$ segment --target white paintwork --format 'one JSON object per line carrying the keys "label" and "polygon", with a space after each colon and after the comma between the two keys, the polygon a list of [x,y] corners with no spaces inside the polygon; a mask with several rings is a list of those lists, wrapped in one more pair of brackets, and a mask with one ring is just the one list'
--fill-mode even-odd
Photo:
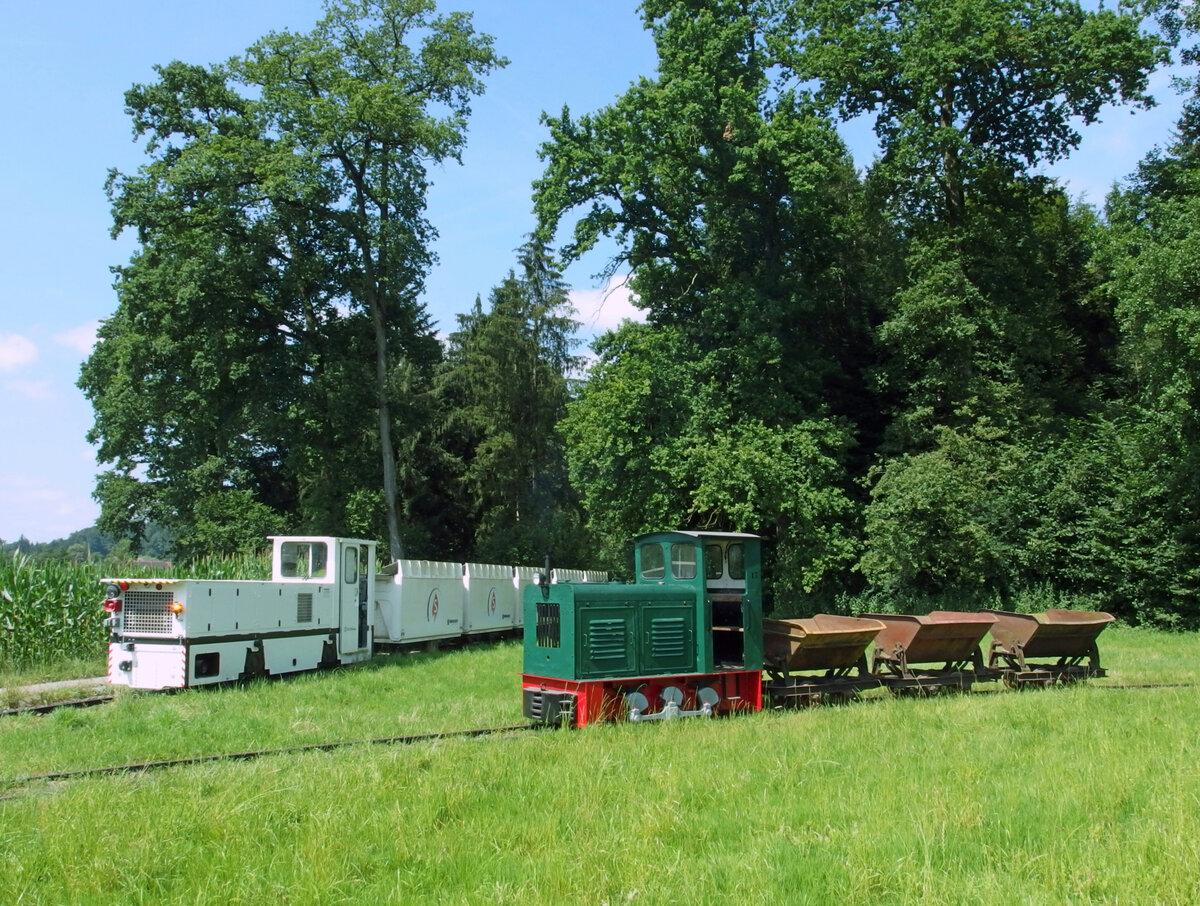
{"label": "white paintwork", "polygon": [[517,606],[515,571],[513,567],[489,564],[470,564],[465,564],[465,578],[464,631],[471,634],[505,631],[514,629]]}
{"label": "white paintwork", "polygon": [[[404,559],[375,574],[375,542],[319,536],[273,536],[272,579],[268,581],[136,579],[104,579],[103,583],[123,586],[121,610],[106,621],[112,633],[109,649],[109,683],[143,689],[162,689],[218,683],[238,679],[249,669],[264,669],[272,675],[314,669],[330,659],[343,664],[370,659],[375,644],[404,644],[516,629],[522,625],[521,594],[538,572],[537,568]],[[607,582],[606,572],[555,569],[552,581]],[[360,634],[360,614],[365,611],[366,626]],[[179,614],[170,613],[172,603],[182,608]],[[359,611],[365,592],[367,609]]]}
{"label": "white paintwork", "polygon": [[589,583],[606,583],[608,579],[607,573],[600,571],[554,568],[551,572],[551,584],[568,583],[578,584]]}
{"label": "white paintwork", "polygon": [[[183,688],[186,683],[185,647],[181,644],[142,647],[134,643],[133,649],[124,649],[120,643],[110,642],[108,648],[108,682],[113,685],[122,685],[139,689],[151,689]],[[122,662],[128,662],[131,668],[126,670],[119,667]]]}
{"label": "white paintwork", "polygon": [[517,567],[515,571],[516,577],[516,599],[517,603],[515,625],[522,628],[524,624],[523,616],[524,616],[522,603],[524,599],[524,589],[535,582],[535,577],[542,573],[537,567]]}
{"label": "white paintwork", "polygon": [[462,563],[420,560],[402,560],[394,564],[394,574],[380,578],[375,590],[375,640],[381,643],[404,643],[454,637],[462,634],[465,589]]}

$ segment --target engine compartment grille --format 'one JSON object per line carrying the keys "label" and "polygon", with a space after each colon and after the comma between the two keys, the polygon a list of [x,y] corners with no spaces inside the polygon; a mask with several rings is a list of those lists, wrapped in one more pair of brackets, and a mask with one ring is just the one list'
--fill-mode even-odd
{"label": "engine compartment grille", "polygon": [[124,620],[124,633],[129,634],[139,633],[168,635],[173,633],[173,616],[169,609],[174,597],[172,591],[152,590],[131,590],[126,592],[122,609]]}

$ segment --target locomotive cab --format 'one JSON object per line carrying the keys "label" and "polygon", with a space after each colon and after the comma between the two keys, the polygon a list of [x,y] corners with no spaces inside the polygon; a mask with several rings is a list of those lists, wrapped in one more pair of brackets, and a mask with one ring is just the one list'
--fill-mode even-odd
{"label": "locomotive cab", "polygon": [[690,584],[704,601],[703,633],[707,636],[708,662],[715,667],[761,669],[762,659],[761,539],[757,535],[741,533],[676,531],[646,535],[637,539],[635,550],[636,581],[640,584]]}

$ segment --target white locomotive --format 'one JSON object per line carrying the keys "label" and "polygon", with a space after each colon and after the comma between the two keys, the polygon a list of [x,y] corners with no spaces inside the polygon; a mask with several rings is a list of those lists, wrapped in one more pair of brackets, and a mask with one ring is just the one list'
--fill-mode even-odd
{"label": "white locomotive", "polygon": [[[260,675],[277,675],[368,660],[377,645],[405,645],[512,631],[521,626],[521,592],[534,578],[535,568],[401,559],[376,572],[376,543],[364,540],[317,536],[273,536],[271,581],[180,579],[107,579],[104,607],[109,614],[108,681],[138,689],[180,688],[225,682]],[[608,574],[581,570],[553,570],[552,581],[605,582]]]}

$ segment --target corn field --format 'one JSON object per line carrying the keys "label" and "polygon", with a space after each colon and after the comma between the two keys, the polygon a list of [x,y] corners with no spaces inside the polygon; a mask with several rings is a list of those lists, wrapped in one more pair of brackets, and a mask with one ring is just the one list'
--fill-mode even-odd
{"label": "corn field", "polygon": [[36,560],[20,553],[5,553],[0,561],[0,666],[19,667],[75,658],[100,658],[104,643],[103,612],[100,606],[100,565]]}
{"label": "corn field", "polygon": [[103,662],[106,642],[101,579],[108,577],[137,578],[156,575],[218,579],[265,579],[270,577],[269,557],[257,556],[205,558],[180,569],[168,570],[105,562],[79,563],[40,559],[13,552],[0,553],[0,670],[13,670],[71,660]]}

